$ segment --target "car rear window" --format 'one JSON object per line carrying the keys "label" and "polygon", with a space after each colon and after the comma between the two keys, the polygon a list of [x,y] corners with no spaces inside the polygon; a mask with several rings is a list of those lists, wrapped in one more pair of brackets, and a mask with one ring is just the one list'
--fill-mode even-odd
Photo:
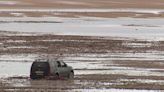
{"label": "car rear window", "polygon": [[33,65],[33,67],[47,67],[48,66],[48,62],[34,62]]}

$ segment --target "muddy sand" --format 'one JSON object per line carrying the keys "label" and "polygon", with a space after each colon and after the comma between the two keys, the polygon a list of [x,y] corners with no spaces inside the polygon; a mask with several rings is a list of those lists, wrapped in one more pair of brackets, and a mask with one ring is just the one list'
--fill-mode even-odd
{"label": "muddy sand", "polygon": [[158,14],[143,12],[144,13],[140,12],[135,12],[135,9],[133,13],[133,11],[118,11],[116,10],[115,12],[115,10],[111,12],[96,12],[98,11],[88,12],[84,11],[80,12],[73,12],[75,11],[70,12],[66,11],[62,12],[58,11],[48,12],[50,11],[45,12],[44,10],[39,12],[36,9],[36,13],[35,11],[28,11],[28,8],[27,11],[6,11],[0,12],[0,17],[60,17],[73,18],[88,17],[96,17],[111,18],[127,17],[136,18],[162,18],[164,17],[164,13],[162,12],[158,13]]}
{"label": "muddy sand", "polygon": [[82,0],[62,0],[58,1],[50,0],[41,0],[37,1],[31,0],[1,0],[0,3],[0,8],[6,8],[10,9],[17,8],[144,8],[159,9],[163,9],[164,7],[164,1],[162,0],[100,0]]}
{"label": "muddy sand", "polygon": [[[164,48],[163,36],[159,34],[153,34],[155,30],[162,33],[163,24],[163,20],[161,20],[164,16],[164,0],[58,0],[38,0],[40,1],[32,0],[1,0],[0,3],[1,30],[5,30],[0,32],[0,92],[47,92],[45,91],[54,92],[163,92],[164,88],[164,52],[163,54]],[[89,17],[103,17],[107,18],[130,17],[133,19],[129,22],[133,24],[125,23],[120,29],[128,27],[132,28],[134,33],[138,34],[139,30],[143,28],[147,30],[140,30],[146,33],[148,29],[150,32],[148,36],[156,37],[149,40],[143,39],[135,38],[130,38],[122,36],[120,37],[88,36],[70,35],[62,35],[43,33],[37,33],[31,32],[25,33],[33,24],[45,23],[54,23],[62,26],[62,22],[58,21],[51,21],[47,20],[39,21],[25,19],[28,17],[33,17],[33,19],[40,17],[66,17],[71,19],[64,21],[63,26],[71,23],[72,22],[77,25],[79,21],[70,18],[74,18]],[[66,63],[74,68],[75,72],[75,78],[72,80],[65,79],[57,80],[32,80],[29,78],[30,66],[35,59],[42,58],[51,58],[62,58]],[[25,30],[16,30],[11,28],[15,28],[15,24],[20,25],[25,24],[26,26],[22,25]],[[144,23],[140,20],[136,20],[133,18],[146,18],[150,19],[148,22],[147,19]],[[19,21],[19,19],[15,21],[10,19],[16,17],[27,21]],[[90,24],[98,23],[95,20],[85,19],[85,21],[95,21]],[[156,21],[157,24],[149,24],[150,21]],[[160,21],[157,20],[150,20],[154,18],[158,18]],[[8,26],[14,24],[14,26],[7,28]],[[133,23],[134,20],[141,22]],[[107,26],[112,22],[107,22]],[[3,18],[5,17],[10,17],[9,19]],[[8,31],[12,29],[12,33]],[[15,31],[23,31],[21,32],[13,32]],[[30,27],[27,26],[28,23]],[[86,24],[81,26],[86,26]]]}
{"label": "muddy sand", "polygon": [[[21,74],[22,71],[16,76],[11,75],[12,76],[1,77],[1,83],[0,82],[1,91],[11,91],[18,92],[25,91],[29,92],[42,91],[62,91],[74,92],[95,91],[102,90],[102,92],[116,90],[119,92],[129,91],[132,92],[141,92],[139,91],[148,92],[162,92],[164,89],[164,80],[163,76],[164,68],[163,69],[164,64],[163,50],[164,42],[162,41],[145,41],[130,39],[121,39],[111,37],[81,36],[52,35],[44,34],[36,35],[36,34],[24,36],[17,32],[8,32],[2,31],[0,39],[0,49],[1,55],[0,57],[2,70],[6,69],[5,75],[8,70],[10,75],[13,72],[6,67],[23,66],[22,69],[28,68],[24,72],[28,73],[24,75]],[[72,66],[75,70],[75,79],[71,80],[66,79],[62,80],[29,80],[29,66],[35,58],[47,58],[48,56],[53,57],[57,57],[59,56],[64,59],[65,62]],[[15,63],[15,66],[13,62],[23,62],[21,63]],[[8,63],[7,66],[3,63]],[[18,73],[20,71],[14,70]],[[1,76],[4,74],[1,72]],[[125,90],[120,91],[124,88]],[[36,57],[32,59],[31,57]]]}
{"label": "muddy sand", "polygon": [[[125,17],[144,18],[148,18],[152,17],[154,18],[159,17],[163,18],[164,14],[163,11],[160,12],[156,14],[152,13],[142,12],[136,12],[135,8],[136,9],[140,9],[146,11],[157,9],[163,10],[164,6],[164,1],[160,0],[130,0],[132,1],[126,0],[100,0],[102,1],[98,0],[63,0],[58,1],[50,0],[42,0],[38,1],[28,0],[15,0],[9,1],[11,0],[5,1],[7,0],[4,0],[0,1],[0,17],[43,17],[47,16],[52,17],[76,17],[76,18],[81,16],[92,17],[103,17],[108,18]],[[102,9],[119,9],[117,10],[112,11],[114,12],[96,12],[98,11],[88,12],[84,11],[80,12],[75,12],[73,11],[69,12],[70,10],[63,12],[55,11],[51,12],[47,11],[45,13],[44,9],[78,9],[89,9],[87,10],[94,9],[100,9],[100,11],[105,11]],[[33,11],[28,11],[29,9],[32,10],[43,9],[43,11],[37,12]],[[26,12],[21,10],[19,11],[14,11],[13,9],[19,10],[20,9],[24,9],[28,10]],[[121,10],[126,10],[128,9],[133,9],[130,11],[123,11]],[[3,9],[8,9],[6,10],[8,11],[4,11]],[[9,11],[7,10],[11,10],[12,11]]]}

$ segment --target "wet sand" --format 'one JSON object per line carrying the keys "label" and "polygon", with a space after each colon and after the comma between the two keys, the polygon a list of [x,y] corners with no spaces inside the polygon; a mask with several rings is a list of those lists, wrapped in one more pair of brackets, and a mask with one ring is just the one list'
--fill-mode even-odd
{"label": "wet sand", "polygon": [[[0,0],[0,15],[1,19],[0,40],[0,91],[3,92],[38,92],[46,91],[69,92],[118,92],[163,92],[164,88],[164,61],[164,48],[163,35],[153,33],[157,30],[159,34],[163,27],[164,7],[164,0],[62,0],[58,1],[50,0],[38,0],[40,1],[32,0]],[[125,25],[116,25],[121,29],[126,28],[120,31],[126,31],[128,27],[132,29],[130,33],[137,34],[136,38],[129,37],[125,37],[125,35],[113,36],[105,36],[89,35],[88,31],[84,34],[75,33],[75,35],[71,35],[74,33],[69,33],[65,35],[62,33],[51,34],[52,31],[48,30],[43,33],[28,29],[34,24],[41,26],[41,24],[45,24],[66,25],[72,22],[79,29],[78,23],[84,24],[84,21],[95,21],[86,23],[94,23],[98,25],[102,23],[97,21],[105,21],[103,20],[98,20],[97,17],[110,18],[117,18],[124,17],[133,18],[146,18],[150,20],[143,23],[140,19],[135,23],[136,19],[132,19],[130,23],[125,23]],[[72,80],[65,79],[61,80],[31,80],[29,77],[30,64],[37,58],[51,58],[49,57],[62,58],[67,63],[73,67],[75,71],[75,78]],[[42,19],[38,21],[37,18],[43,18],[46,17],[59,17],[61,18],[54,21],[48,18]],[[23,25],[24,30],[16,30],[18,29],[14,24]],[[70,18],[70,20],[62,21],[61,17],[65,17]],[[144,33],[150,33],[147,38],[142,38],[141,35],[145,37]],[[118,24],[126,21],[116,21],[112,22]],[[107,26],[102,25],[98,27],[108,29]],[[95,19],[91,18],[81,19],[83,17],[96,17]],[[113,32],[120,33],[118,30],[112,30]],[[31,20],[25,19],[32,16]],[[73,18],[78,18],[78,21],[73,20]],[[152,25],[149,21],[156,22]],[[105,11],[109,9],[114,9],[116,10]],[[151,20],[154,18],[161,20]],[[41,27],[35,28],[39,29],[43,29]],[[11,70],[12,67],[18,67]],[[13,18],[21,18],[15,20]],[[3,17],[10,18],[5,20],[6,19]],[[87,24],[79,26],[86,26]],[[16,29],[12,29],[13,26]],[[150,39],[151,34],[152,38]]]}
{"label": "wet sand", "polygon": [[[150,13],[135,12],[135,8],[133,13],[132,11],[127,12],[129,11],[125,12],[127,11],[123,12],[125,11],[121,12],[116,10],[117,11],[109,12],[85,12],[87,11],[79,12],[73,12],[75,11],[70,12],[66,11],[62,12],[58,11],[50,12],[45,12],[43,8],[43,11],[38,12],[28,11],[25,12],[20,10],[21,11],[6,11],[0,12],[0,17],[21,17],[19,18],[24,17],[60,17],[73,18],[88,17],[95,17],[110,18],[128,17],[135,18],[162,18],[164,17],[164,13],[162,12],[158,14]],[[89,8],[88,10],[90,10]]]}
{"label": "wet sand", "polygon": [[[163,41],[142,41],[134,39],[131,40],[131,39],[124,40],[124,37],[122,41],[121,38],[115,38],[109,37],[109,39],[105,37],[101,37],[96,38],[88,36],[79,36],[59,35],[48,35],[50,34],[37,36],[30,36],[30,34],[26,36],[20,36],[22,35],[15,36],[13,35],[9,36],[5,36],[5,33],[4,36],[1,36],[0,39],[2,47],[4,47],[4,49],[2,49],[1,53],[6,53],[9,51],[15,53],[30,53],[34,52],[49,53],[55,54],[56,53],[67,53],[65,54],[74,53],[93,53],[91,52],[98,53],[108,53],[109,51],[112,52],[133,52],[133,53],[137,52],[141,52],[163,51]],[[128,43],[133,43],[135,47],[135,45],[134,43],[143,45],[144,46],[139,46],[134,48],[133,45],[128,45]],[[34,48],[26,48],[28,49],[22,47],[22,49],[21,46],[34,47]],[[34,49],[39,46],[39,48],[37,48],[37,52],[31,49]],[[148,46],[145,44],[150,44],[150,46]],[[44,48],[42,50],[42,47],[46,47]],[[62,49],[57,49],[57,48],[61,48]],[[15,32],[11,32],[11,34],[13,33]],[[16,49],[19,48],[19,50]],[[115,40],[112,39],[117,39]],[[53,44],[51,45],[48,44]],[[12,48],[10,49],[7,48]],[[15,49],[14,47],[15,45]]]}
{"label": "wet sand", "polygon": [[[118,1],[112,0],[105,0],[101,1],[97,0],[89,0],[91,1],[85,0],[62,0],[58,1],[50,0],[46,1],[42,0],[38,1],[28,0],[23,0],[3,1],[4,0],[0,1],[0,10],[3,9],[9,9],[7,10],[16,9],[120,9],[124,10],[131,9],[164,9],[164,1],[160,0],[130,0],[132,1],[126,0],[116,0]],[[25,11],[14,12],[2,11],[4,12],[0,12],[0,17],[43,17],[47,16],[52,17],[76,17],[76,18],[81,16],[92,17],[103,17],[108,18],[125,17],[144,18],[148,18],[152,17],[154,18],[159,17],[163,18],[164,14],[163,12],[162,12],[158,14],[147,13],[137,12],[139,13],[131,12],[118,12],[120,11],[114,12],[72,12],[31,12],[23,12]]]}
{"label": "wet sand", "polygon": [[[164,59],[162,51],[163,51],[163,41],[143,41],[131,39],[123,39],[110,37],[104,38],[106,37],[86,36],[77,36],[55,35],[48,35],[44,34],[36,35],[35,36],[31,35],[24,36],[17,32],[6,32],[4,31],[2,36],[0,38],[1,48],[0,46],[1,57],[0,55],[1,66],[3,62],[10,63],[9,65],[15,64],[10,62],[17,62],[16,64],[18,66],[20,61],[22,65],[23,63],[24,69],[28,65],[36,58],[58,57],[62,58],[65,62],[74,67],[75,71],[75,79],[71,80],[38,80],[34,81],[29,79],[29,72],[26,70],[27,74],[23,75],[21,73],[16,76],[12,75],[7,77],[1,77],[1,89],[7,91],[11,90],[16,92],[25,91],[34,91],[38,90],[43,91],[50,91],[54,90],[59,91],[75,91],[93,90],[97,90],[104,89],[104,92],[114,88],[119,89],[128,89],[133,92],[133,88],[139,90],[137,91],[146,90],[142,92],[155,92],[159,90],[164,90],[164,80],[163,76],[164,68],[163,69],[164,64],[163,61]],[[141,45],[135,45],[139,43]],[[63,55],[59,55],[60,52]],[[9,34],[10,33],[10,36],[6,36]],[[6,68],[5,64],[3,67]],[[28,69],[31,67],[27,67]]]}
{"label": "wet sand", "polygon": [[[8,0],[4,0],[3,2],[3,0],[0,2],[1,6],[0,8],[9,8],[7,9],[14,8],[23,8],[21,7],[26,8],[150,8],[155,9],[155,8],[159,9],[163,9],[164,7],[164,1],[162,0],[129,0],[131,1],[127,0],[100,0],[102,1],[98,0],[88,0],[90,1],[86,0],[59,0],[61,1],[48,0],[44,1],[46,0],[35,1],[31,0],[11,0],[13,1]],[[11,2],[9,3],[8,1],[9,1]]]}

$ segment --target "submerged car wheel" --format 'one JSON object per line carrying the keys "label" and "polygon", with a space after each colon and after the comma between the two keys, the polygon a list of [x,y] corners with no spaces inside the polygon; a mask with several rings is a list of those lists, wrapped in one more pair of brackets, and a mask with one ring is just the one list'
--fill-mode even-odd
{"label": "submerged car wheel", "polygon": [[37,79],[35,76],[30,75],[30,78],[34,80]]}
{"label": "submerged car wheel", "polygon": [[55,76],[56,79],[60,79],[59,73],[56,73]]}
{"label": "submerged car wheel", "polygon": [[75,78],[74,77],[74,73],[72,72],[70,73],[68,78],[71,79]]}

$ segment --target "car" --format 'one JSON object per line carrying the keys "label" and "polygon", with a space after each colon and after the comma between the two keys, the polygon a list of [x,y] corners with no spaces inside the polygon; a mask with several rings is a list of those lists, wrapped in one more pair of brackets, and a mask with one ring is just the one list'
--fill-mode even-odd
{"label": "car", "polygon": [[35,60],[32,64],[31,66],[30,77],[32,79],[44,79],[42,78],[53,79],[68,78],[72,79],[73,77],[74,79],[74,71],[72,67],[67,65],[66,63],[61,60],[57,60],[41,59],[37,59],[39,60]]}

